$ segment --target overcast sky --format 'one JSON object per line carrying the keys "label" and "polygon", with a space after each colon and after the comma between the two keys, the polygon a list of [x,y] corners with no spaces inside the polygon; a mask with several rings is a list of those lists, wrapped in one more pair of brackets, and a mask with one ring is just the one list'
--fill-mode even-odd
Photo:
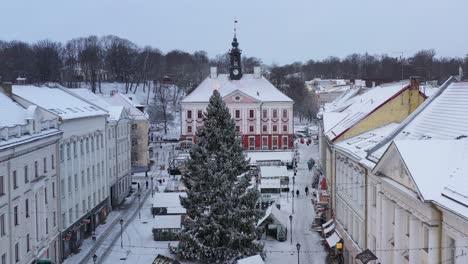
{"label": "overcast sky", "polygon": [[434,48],[438,56],[465,56],[468,52],[468,1],[464,0],[236,0],[228,1],[220,0],[37,0],[2,0],[0,6],[0,40],[21,40],[31,42],[43,39],[62,41],[93,34],[100,36],[111,34],[126,38],[141,46],[148,45],[158,48],[165,52],[175,49],[179,49],[191,52],[198,50],[206,50],[210,57],[226,52],[229,48],[233,33],[233,19],[237,18],[240,47],[245,55],[258,57],[268,64],[273,62],[283,64],[311,59],[320,59],[330,56],[342,57],[355,52],[359,53],[368,52],[372,54],[386,53],[392,56],[400,56],[396,52],[404,52],[407,57],[422,49]]}

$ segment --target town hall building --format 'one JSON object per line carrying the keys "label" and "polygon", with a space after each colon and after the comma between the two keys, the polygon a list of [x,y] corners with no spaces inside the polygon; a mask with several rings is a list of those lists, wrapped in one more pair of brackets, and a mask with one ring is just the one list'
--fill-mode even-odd
{"label": "town hall building", "polygon": [[293,100],[274,87],[261,73],[260,67],[255,67],[253,73],[243,73],[241,62],[241,53],[236,35],[234,36],[230,53],[230,63],[229,74],[218,74],[216,67],[212,67],[209,75],[195,90],[181,101],[181,136],[183,140],[194,141],[197,130],[203,125],[203,114],[207,107],[211,96],[214,90],[218,90],[234,119],[236,132],[241,136],[244,149],[251,150],[262,150],[291,149],[293,145]]}

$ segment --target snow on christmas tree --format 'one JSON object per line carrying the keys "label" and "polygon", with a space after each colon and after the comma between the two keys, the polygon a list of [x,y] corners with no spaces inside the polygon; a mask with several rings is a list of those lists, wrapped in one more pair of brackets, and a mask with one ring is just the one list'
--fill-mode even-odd
{"label": "snow on christmas tree", "polygon": [[187,210],[187,217],[184,223],[184,228],[180,235],[180,241],[176,253],[184,259],[197,260],[203,263],[224,263],[237,257],[255,255],[262,251],[263,247],[256,239],[256,223],[260,213],[254,208],[259,196],[257,189],[249,188],[250,177],[248,173],[248,163],[245,159],[240,142],[235,133],[235,124],[231,117],[229,111],[216,89],[211,97],[204,118],[204,125],[197,133],[197,143],[192,149],[190,153],[191,158],[188,162],[188,172],[181,178],[187,189],[187,198],[181,198],[181,203]]}

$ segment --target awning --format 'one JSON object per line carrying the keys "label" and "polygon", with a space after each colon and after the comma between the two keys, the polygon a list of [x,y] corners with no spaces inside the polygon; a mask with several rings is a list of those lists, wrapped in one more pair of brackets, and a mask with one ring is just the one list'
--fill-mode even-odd
{"label": "awning", "polygon": [[329,247],[333,247],[341,240],[341,236],[340,238],[339,236],[335,231],[331,236],[326,239],[326,241],[329,246]]}
{"label": "awning", "polygon": [[331,225],[333,222],[334,224],[334,219],[333,218],[331,219],[327,222],[322,225],[322,229],[323,227],[324,229]]}
{"label": "awning", "polygon": [[335,225],[333,222],[331,225],[324,229],[324,233],[327,234],[334,230],[335,229]]}

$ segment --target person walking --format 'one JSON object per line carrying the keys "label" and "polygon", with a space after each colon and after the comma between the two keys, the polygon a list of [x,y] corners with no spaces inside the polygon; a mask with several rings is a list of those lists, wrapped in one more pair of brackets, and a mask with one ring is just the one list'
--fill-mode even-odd
{"label": "person walking", "polygon": [[149,185],[148,181],[146,181],[146,189],[148,189],[148,185]]}
{"label": "person walking", "polygon": [[296,190],[296,195],[298,199],[299,196],[299,190]]}
{"label": "person walking", "polygon": [[308,196],[309,190],[308,186],[305,187],[305,192],[306,196]]}

